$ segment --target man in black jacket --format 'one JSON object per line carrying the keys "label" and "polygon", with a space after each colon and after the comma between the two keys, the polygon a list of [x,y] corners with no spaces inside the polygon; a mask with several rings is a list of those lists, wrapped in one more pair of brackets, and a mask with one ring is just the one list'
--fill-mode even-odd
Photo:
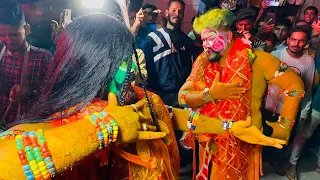
{"label": "man in black jacket", "polygon": [[145,44],[143,50],[145,54],[148,74],[148,88],[159,95],[160,95],[165,104],[174,106],[178,106],[178,92],[190,73],[192,66],[191,51],[192,42],[190,38],[180,30],[182,20],[184,16],[185,3],[181,0],[172,0],[168,3],[168,7],[166,10],[167,22],[166,27],[159,28],[153,32],[149,33]]}

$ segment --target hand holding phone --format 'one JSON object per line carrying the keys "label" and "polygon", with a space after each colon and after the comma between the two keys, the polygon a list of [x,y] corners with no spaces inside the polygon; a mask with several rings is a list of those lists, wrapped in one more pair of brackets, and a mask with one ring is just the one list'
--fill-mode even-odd
{"label": "hand holding phone", "polygon": [[265,0],[266,4],[269,6],[279,6],[280,4],[279,0]]}
{"label": "hand holding phone", "polygon": [[71,9],[64,9],[62,13],[61,12],[60,21],[60,26],[64,28],[65,27],[72,21],[71,16]]}

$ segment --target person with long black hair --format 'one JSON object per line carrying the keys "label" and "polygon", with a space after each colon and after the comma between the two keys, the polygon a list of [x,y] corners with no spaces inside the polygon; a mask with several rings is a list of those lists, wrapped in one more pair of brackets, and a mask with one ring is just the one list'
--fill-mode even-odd
{"label": "person with long black hair", "polygon": [[[187,111],[169,108],[172,116],[176,120],[172,122],[169,112],[158,96],[137,88],[130,88],[131,73],[136,65],[132,63],[132,53],[136,56],[133,36],[126,25],[105,14],[94,14],[78,18],[69,24],[58,40],[54,63],[51,67],[42,91],[42,96],[29,114],[24,115],[24,120],[19,124],[0,134],[0,153],[0,179],[31,179],[43,178],[47,179],[56,175],[56,179],[107,179],[121,179],[125,177],[131,179],[142,179],[146,177],[153,179],[178,179],[179,173],[179,159],[176,142],[173,132],[173,127],[188,132],[187,121],[192,114]],[[264,136],[256,127],[250,126],[251,122],[250,118],[246,121],[233,123],[228,128],[235,136],[247,142],[280,148],[286,142]],[[224,133],[223,120],[200,116],[194,133]],[[111,91],[118,94],[117,99],[114,94],[106,94]],[[136,103],[128,106],[123,105],[132,103]],[[105,164],[109,164],[109,169],[106,168]],[[136,67],[140,68],[138,61]],[[131,89],[131,93],[127,92]]]}

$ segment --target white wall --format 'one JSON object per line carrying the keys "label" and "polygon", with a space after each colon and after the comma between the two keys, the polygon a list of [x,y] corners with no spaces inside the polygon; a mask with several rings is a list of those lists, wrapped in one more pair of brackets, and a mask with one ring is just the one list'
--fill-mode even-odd
{"label": "white wall", "polygon": [[[182,25],[182,29],[186,34],[190,32],[192,28],[191,21],[193,17],[197,14],[198,8],[199,0],[184,0],[184,1],[186,4],[184,16],[184,19]],[[167,7],[168,0],[144,0],[144,4],[151,4],[155,5],[158,9],[162,10],[162,15],[165,16],[165,11]]]}

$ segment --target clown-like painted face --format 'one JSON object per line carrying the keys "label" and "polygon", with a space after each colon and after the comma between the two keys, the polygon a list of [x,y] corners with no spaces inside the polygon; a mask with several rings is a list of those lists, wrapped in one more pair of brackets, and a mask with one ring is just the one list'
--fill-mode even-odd
{"label": "clown-like painted face", "polygon": [[201,36],[203,43],[203,47],[207,57],[208,58],[210,62],[215,62],[221,59],[222,55],[221,52],[226,49],[227,45],[227,36],[226,32],[220,32],[216,30],[212,29],[204,29],[201,34]]}

